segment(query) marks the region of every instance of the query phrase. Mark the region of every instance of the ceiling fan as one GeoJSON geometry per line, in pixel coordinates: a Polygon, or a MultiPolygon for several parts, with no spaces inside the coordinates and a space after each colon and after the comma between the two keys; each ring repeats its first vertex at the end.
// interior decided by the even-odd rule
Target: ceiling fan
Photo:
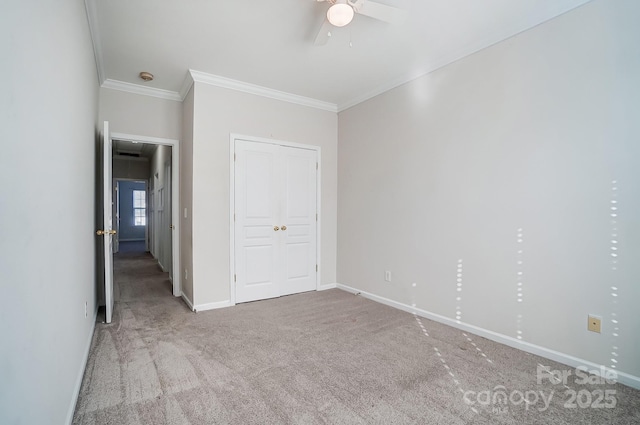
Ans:
{"type": "Polygon", "coordinates": [[[403,10],[383,4],[368,0],[316,0],[319,2],[326,2],[331,5],[327,11],[326,17],[322,26],[315,40],[315,46],[325,45],[331,35],[331,30],[335,27],[341,27],[350,23],[355,14],[359,14],[370,17],[377,20],[390,23],[398,22],[402,18],[403,10]]]}

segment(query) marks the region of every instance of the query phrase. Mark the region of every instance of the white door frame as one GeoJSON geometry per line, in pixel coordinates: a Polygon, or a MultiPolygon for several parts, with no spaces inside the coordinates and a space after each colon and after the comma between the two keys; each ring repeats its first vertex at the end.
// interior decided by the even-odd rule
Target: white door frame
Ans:
{"type": "Polygon", "coordinates": [[[148,200],[147,207],[148,205],[147,214],[147,223],[146,246],[148,252],[153,256],[152,252],[154,247],[155,239],[155,232],[152,226],[155,226],[155,195],[151,187],[151,179],[149,179],[149,183],[147,191],[148,196],[147,199],[148,200]]]}
{"type": "Polygon", "coordinates": [[[172,161],[171,192],[174,195],[171,200],[171,213],[173,229],[172,250],[172,271],[173,295],[177,297],[181,295],[181,275],[176,271],[181,270],[180,265],[180,239],[179,200],[179,158],[179,140],[127,134],[119,133],[111,133],[111,138],[118,140],[159,145],[166,145],[172,147],[172,161]]]}
{"type": "Polygon", "coordinates": [[[288,147],[299,148],[316,151],[318,164],[316,184],[316,207],[318,216],[316,230],[316,263],[318,266],[318,270],[316,274],[316,290],[320,290],[321,274],[322,269],[321,260],[321,224],[322,220],[321,211],[321,148],[318,146],[295,143],[273,139],[230,133],[230,155],[229,159],[230,167],[230,223],[229,227],[230,243],[230,274],[229,279],[230,305],[236,305],[235,280],[236,271],[235,268],[235,182],[235,141],[240,140],[261,143],[278,145],[288,147]]]}
{"type": "MultiPolygon", "coordinates": [[[[171,169],[172,171],[171,162],[167,159],[163,165],[164,176],[163,189],[163,195],[165,199],[165,205],[168,198],[172,204],[173,201],[173,195],[171,186],[167,180],[171,179],[171,169]]],[[[172,213],[171,209],[164,208],[163,213],[165,220],[171,225],[174,219],[172,213]]],[[[169,262],[164,261],[166,258],[166,253],[163,249],[163,262],[166,266],[168,270],[170,280],[172,280],[173,271],[172,269],[173,261],[169,262]]],[[[172,245],[173,243],[173,236],[171,232],[166,233],[171,240],[172,245]]],[[[162,244],[165,246],[167,244],[162,244]]],[[[164,230],[166,231],[166,227],[164,230]]]]}
{"type": "Polygon", "coordinates": [[[112,178],[112,194],[115,192],[115,197],[112,196],[112,202],[115,213],[113,216],[114,225],[111,227],[115,228],[116,232],[113,236],[114,244],[113,252],[114,254],[119,252],[120,226],[120,198],[119,193],[120,189],[118,180],[112,178]]]}

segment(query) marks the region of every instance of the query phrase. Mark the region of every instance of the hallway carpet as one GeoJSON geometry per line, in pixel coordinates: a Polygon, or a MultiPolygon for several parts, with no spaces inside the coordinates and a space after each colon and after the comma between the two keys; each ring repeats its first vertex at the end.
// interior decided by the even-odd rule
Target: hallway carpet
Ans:
{"type": "MultiPolygon", "coordinates": [[[[167,298],[172,299],[172,284],[167,273],[163,272],[157,262],[149,252],[133,252],[120,252],[114,256],[114,299],[116,303],[114,308],[117,315],[119,308],[123,307],[132,302],[149,301],[159,298],[167,298]]],[[[114,317],[113,322],[115,323],[119,317],[114,317]]]]}
{"type": "Polygon", "coordinates": [[[120,256],[116,261],[116,276],[120,289],[113,324],[97,324],[75,414],[73,424],[495,424],[640,424],[640,392],[617,383],[582,383],[575,369],[474,336],[338,290],[300,294],[194,314],[181,299],[172,297],[168,280],[149,256],[120,256]],[[571,372],[566,383],[555,383],[541,367],[571,372]]]}
{"type": "Polygon", "coordinates": [[[143,239],[143,241],[119,241],[118,248],[120,253],[134,253],[132,252],[141,253],[147,251],[146,247],[146,243],[143,239]]]}

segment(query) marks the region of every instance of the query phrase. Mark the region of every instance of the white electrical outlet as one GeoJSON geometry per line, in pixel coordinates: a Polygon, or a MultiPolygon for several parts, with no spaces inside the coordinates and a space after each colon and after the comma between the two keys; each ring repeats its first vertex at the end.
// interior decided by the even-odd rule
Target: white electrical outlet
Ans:
{"type": "Polygon", "coordinates": [[[390,282],[391,282],[391,271],[385,271],[385,281],[390,282]]]}
{"type": "Polygon", "coordinates": [[[85,301],[84,308],[85,318],[89,317],[88,316],[88,303],[89,302],[85,301]]]}
{"type": "Polygon", "coordinates": [[[184,217],[186,220],[187,216],[187,209],[185,206],[184,211],[184,217]]]}
{"type": "Polygon", "coordinates": [[[184,279],[187,280],[188,278],[188,270],[186,269],[184,269],[184,279]]]}

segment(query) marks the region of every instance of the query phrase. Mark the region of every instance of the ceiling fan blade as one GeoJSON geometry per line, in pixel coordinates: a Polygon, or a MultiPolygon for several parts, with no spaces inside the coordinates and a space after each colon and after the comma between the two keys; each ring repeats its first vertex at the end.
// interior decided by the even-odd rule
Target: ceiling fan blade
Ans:
{"type": "Polygon", "coordinates": [[[404,10],[368,0],[357,0],[351,3],[357,13],[385,22],[392,23],[397,23],[401,21],[404,15],[404,10]]]}
{"type": "Polygon", "coordinates": [[[328,40],[331,35],[331,29],[334,27],[327,21],[329,20],[325,19],[315,39],[314,45],[317,46],[321,46],[326,44],[328,40]]]}

